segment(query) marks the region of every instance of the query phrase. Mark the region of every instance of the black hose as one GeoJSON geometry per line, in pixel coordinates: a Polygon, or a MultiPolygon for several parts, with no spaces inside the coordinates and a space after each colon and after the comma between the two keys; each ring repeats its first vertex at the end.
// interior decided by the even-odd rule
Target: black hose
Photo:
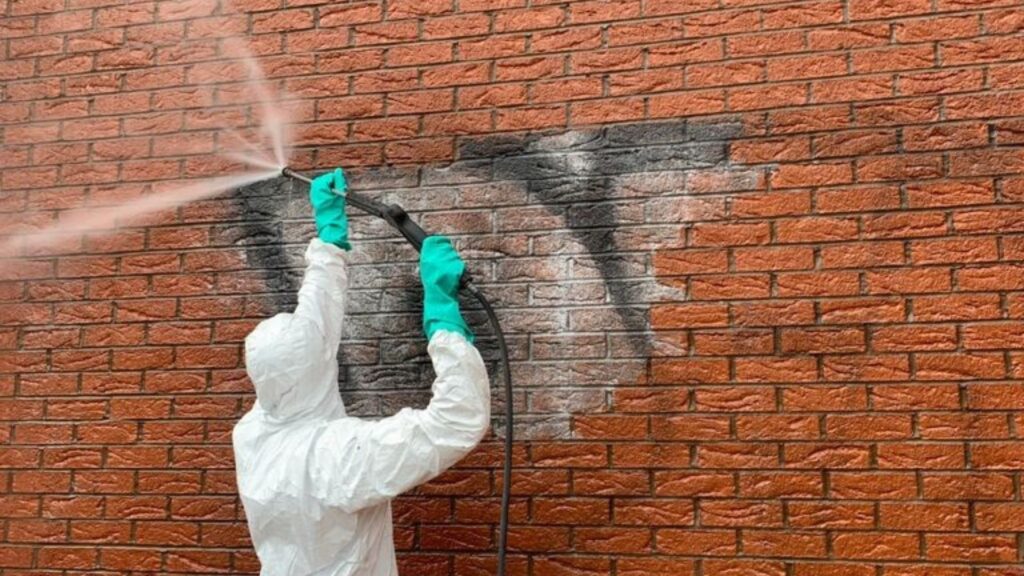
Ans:
{"type": "Polygon", "coordinates": [[[507,550],[508,520],[510,505],[511,479],[513,440],[513,402],[512,383],[509,356],[507,345],[499,320],[492,306],[479,289],[471,282],[466,284],[466,288],[480,303],[487,315],[498,344],[501,367],[503,374],[505,394],[505,430],[502,496],[500,515],[498,543],[497,576],[504,576],[507,550]]]}

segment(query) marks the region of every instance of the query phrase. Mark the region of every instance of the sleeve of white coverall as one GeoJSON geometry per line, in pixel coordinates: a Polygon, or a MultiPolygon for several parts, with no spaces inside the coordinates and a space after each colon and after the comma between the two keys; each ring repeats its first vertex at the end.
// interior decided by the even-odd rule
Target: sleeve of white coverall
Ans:
{"type": "Polygon", "coordinates": [[[298,293],[298,304],[294,314],[313,321],[324,335],[330,350],[336,350],[341,338],[345,299],[347,287],[347,273],[346,252],[341,248],[314,238],[309,244],[305,253],[306,266],[301,287],[298,293]]]}
{"type": "Polygon", "coordinates": [[[460,334],[442,330],[435,334],[428,346],[436,376],[432,389],[433,398],[424,410],[403,409],[395,415],[376,422],[345,418],[332,422],[314,443],[310,473],[315,496],[326,505],[352,512],[385,501],[436,477],[470,452],[485,435],[490,423],[490,396],[489,381],[485,366],[476,348],[460,334]]]}

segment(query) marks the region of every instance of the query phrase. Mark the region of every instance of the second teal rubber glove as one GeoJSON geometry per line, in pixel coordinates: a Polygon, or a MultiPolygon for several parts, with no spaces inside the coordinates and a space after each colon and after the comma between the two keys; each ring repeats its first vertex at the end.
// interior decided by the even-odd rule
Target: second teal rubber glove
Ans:
{"type": "Polygon", "coordinates": [[[350,250],[351,246],[348,240],[348,221],[345,209],[345,193],[347,189],[346,179],[341,167],[313,179],[310,189],[310,201],[313,207],[316,226],[319,238],[323,241],[337,246],[346,250],[350,250]]]}
{"type": "Polygon", "coordinates": [[[474,337],[460,312],[457,294],[465,266],[449,239],[442,236],[430,236],[424,240],[420,255],[420,275],[424,290],[423,328],[428,340],[439,330],[448,330],[460,333],[473,343],[474,337]]]}

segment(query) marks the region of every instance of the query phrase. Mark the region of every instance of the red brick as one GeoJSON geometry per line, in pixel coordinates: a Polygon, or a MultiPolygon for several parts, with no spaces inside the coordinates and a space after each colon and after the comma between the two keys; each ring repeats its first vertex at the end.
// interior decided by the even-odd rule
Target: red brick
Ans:
{"type": "Polygon", "coordinates": [[[585,552],[598,553],[629,553],[646,552],[651,550],[653,540],[650,528],[630,528],[618,526],[612,528],[594,528],[580,527],[575,530],[574,541],[577,550],[585,552]]]}
{"type": "Polygon", "coordinates": [[[821,80],[813,83],[814,102],[829,102],[846,101],[850,99],[850,94],[855,93],[862,96],[857,99],[887,98],[893,96],[893,84],[892,79],[885,77],[868,78],[858,79],[821,80]]]}
{"type": "Polygon", "coordinates": [[[798,164],[785,164],[780,166],[772,176],[772,185],[780,188],[816,186],[824,186],[850,183],[853,179],[852,166],[847,162],[834,162],[832,163],[798,164]]]}
{"type": "Polygon", "coordinates": [[[653,118],[672,118],[682,116],[718,113],[725,110],[725,92],[721,90],[700,90],[671,94],[649,96],[648,100],[649,116],[653,118]]]}
{"type": "Polygon", "coordinates": [[[904,380],[909,378],[910,372],[908,358],[903,355],[894,354],[892,355],[857,356],[848,356],[842,355],[826,357],[824,361],[824,375],[826,380],[833,381],[883,381],[904,380]]]}
{"type": "Polygon", "coordinates": [[[733,443],[731,444],[718,444],[701,446],[697,451],[697,462],[700,467],[717,468],[756,469],[771,466],[778,462],[778,449],[773,446],[744,443],[733,443]]]}
{"type": "Polygon", "coordinates": [[[661,468],[674,466],[681,462],[690,460],[690,448],[683,444],[672,444],[658,443],[656,444],[617,444],[613,446],[612,458],[619,466],[645,468],[661,468]]]}
{"type": "Polygon", "coordinates": [[[951,274],[949,269],[933,267],[931,268],[905,269],[897,269],[873,272],[866,274],[868,293],[875,294],[904,294],[938,292],[948,292],[951,288],[951,274]]]}
{"type": "Polygon", "coordinates": [[[858,242],[837,244],[822,247],[820,254],[823,268],[856,268],[898,265],[905,263],[903,243],[892,241],[869,242],[859,241],[858,242]]]}
{"type": "Polygon", "coordinates": [[[565,56],[531,56],[502,60],[495,66],[495,76],[497,80],[502,81],[535,79],[559,77],[565,75],[565,56]]]}
{"type": "Polygon", "coordinates": [[[694,576],[695,572],[695,565],[693,561],[683,559],[651,557],[647,558],[640,557],[636,558],[628,557],[622,557],[617,560],[617,567],[619,576],[694,576]]]}
{"type": "MultiPolygon", "coordinates": [[[[1024,25],[1019,12],[1010,7],[1002,9],[994,10],[985,14],[984,18],[987,29],[994,33],[1008,33],[1021,30],[1024,25]]],[[[993,5],[998,4],[1002,2],[995,2],[993,5]]],[[[951,4],[955,5],[955,1],[951,4]]]]}
{"type": "Polygon", "coordinates": [[[882,533],[864,532],[862,533],[849,533],[837,534],[833,539],[832,543],[836,556],[840,558],[870,560],[913,560],[919,558],[919,535],[912,533],[902,533],[896,532],[882,533]]]}
{"type": "Polygon", "coordinates": [[[453,4],[452,0],[395,0],[387,5],[387,15],[389,19],[394,19],[418,17],[423,16],[435,16],[449,12],[453,10],[453,4]]]}
{"type": "Polygon", "coordinates": [[[602,91],[602,81],[598,78],[577,78],[562,80],[545,84],[541,83],[534,86],[532,93],[535,102],[563,101],[568,100],[600,96],[602,91]]]}
{"type": "Polygon", "coordinates": [[[897,41],[901,43],[909,43],[927,41],[941,41],[955,38],[976,36],[979,29],[979,20],[972,15],[958,15],[951,16],[898,21],[895,25],[895,36],[897,41]]]}
{"type": "Polygon", "coordinates": [[[694,64],[687,67],[686,74],[686,85],[691,88],[700,88],[761,82],[765,81],[765,67],[763,62],[740,61],[733,62],[702,64],[694,64]]]}
{"type": "Polygon", "coordinates": [[[731,143],[731,155],[738,161],[748,163],[761,163],[803,159],[810,156],[811,138],[797,137],[750,140],[739,140],[731,143]]]}
{"type": "Polygon", "coordinates": [[[354,24],[376,22],[382,19],[381,5],[373,2],[358,2],[349,4],[324,6],[319,9],[319,27],[329,27],[354,24]]]}
{"type": "Polygon", "coordinates": [[[922,419],[922,438],[931,439],[994,439],[1007,438],[1009,434],[1009,426],[1005,419],[998,415],[992,414],[968,414],[964,415],[952,414],[937,414],[928,416],[922,419]]]}
{"type": "MultiPolygon", "coordinates": [[[[859,293],[860,289],[858,274],[852,272],[810,272],[806,273],[784,273],[776,276],[775,285],[778,295],[787,298],[813,296],[851,296],[859,293]]],[[[844,316],[843,311],[835,308],[839,313],[837,317],[844,316]]],[[[836,318],[827,320],[834,323],[836,318]]],[[[844,306],[840,304],[825,304],[830,305],[844,306]]],[[[829,310],[827,314],[834,311],[829,310]]]]}
{"type": "Polygon", "coordinates": [[[944,64],[948,66],[989,62],[1005,61],[1024,51],[1024,40],[1016,36],[991,36],[982,38],[944,42],[942,47],[943,59],[944,64]]]}
{"type": "Polygon", "coordinates": [[[927,550],[927,558],[932,560],[947,561],[973,562],[978,563],[984,562],[1003,563],[1016,561],[1018,557],[1016,542],[1013,536],[1005,535],[957,534],[926,534],[925,539],[927,550]]]}
{"type": "MultiPolygon", "coordinates": [[[[654,70],[648,71],[619,73],[612,76],[609,81],[609,95],[643,94],[677,90],[683,89],[683,76],[677,70],[654,70]]],[[[601,89],[592,89],[598,93],[593,95],[600,95],[601,89]]]]}
{"type": "Polygon", "coordinates": [[[744,535],[744,548],[757,556],[782,557],[803,557],[808,558],[825,557],[826,542],[824,534],[808,533],[788,533],[769,531],[750,531],[744,535]]]}
{"type": "Polygon", "coordinates": [[[252,29],[253,33],[280,32],[288,30],[303,30],[313,27],[313,14],[312,10],[302,9],[286,10],[275,12],[266,12],[254,14],[253,18],[252,29]]]}
{"type": "MultiPolygon", "coordinates": [[[[490,59],[504,58],[526,54],[526,36],[522,35],[508,35],[510,36],[491,37],[483,39],[465,40],[458,43],[458,52],[462,60],[490,59]]],[[[450,44],[438,43],[436,49],[440,56],[451,58],[450,44]]],[[[408,57],[421,61],[423,57],[415,48],[407,48],[408,57]]],[[[394,54],[395,49],[391,49],[389,56],[394,54]]]]}
{"type": "Polygon", "coordinates": [[[651,48],[648,57],[648,64],[653,67],[675,66],[697,62],[703,62],[721,59],[724,53],[720,42],[709,40],[700,40],[658,45],[651,48]]]}
{"type": "Polygon", "coordinates": [[[707,500],[701,503],[700,510],[702,525],[710,527],[780,527],[782,520],[782,508],[781,503],[775,502],[748,501],[732,501],[728,500],[716,501],[707,500]]]}
{"type": "Polygon", "coordinates": [[[854,219],[841,217],[826,217],[822,216],[799,219],[790,219],[781,221],[776,225],[777,242],[786,243],[822,242],[849,240],[856,238],[857,234],[857,223],[854,219]]]}
{"type": "Polygon", "coordinates": [[[510,106],[527,103],[527,92],[525,86],[504,84],[504,85],[460,88],[458,96],[458,108],[480,108],[510,106]]]}
{"type": "Polygon", "coordinates": [[[594,415],[574,418],[574,429],[576,437],[583,439],[615,439],[619,440],[634,439],[642,439],[646,437],[648,425],[646,417],[638,416],[610,415],[594,415]]]}
{"type": "Polygon", "coordinates": [[[682,14],[692,12],[701,12],[712,9],[717,8],[720,4],[713,0],[694,0],[690,2],[682,3],[675,2],[672,0],[649,0],[645,3],[644,14],[648,16],[656,16],[674,14],[682,14]]]}
{"type": "Polygon", "coordinates": [[[713,356],[728,355],[771,353],[773,346],[773,340],[769,331],[748,329],[744,330],[704,332],[693,334],[694,350],[698,355],[709,355],[713,356]]]}
{"type": "Polygon", "coordinates": [[[931,3],[925,0],[898,1],[894,0],[853,0],[850,7],[850,16],[852,20],[871,19],[890,18],[903,16],[924,14],[932,11],[931,3]]]}
{"type": "Polygon", "coordinates": [[[787,54],[804,51],[806,45],[804,32],[795,30],[777,31],[732,37],[727,37],[727,52],[734,57],[761,57],[767,55],[787,54]]]}
{"type": "Polygon", "coordinates": [[[665,529],[657,531],[656,548],[660,553],[682,555],[710,555],[715,556],[735,554],[737,547],[737,536],[735,531],[728,530],[665,529]]]}
{"type": "Polygon", "coordinates": [[[890,33],[888,23],[864,23],[849,26],[816,28],[808,31],[808,45],[810,49],[818,51],[823,50],[833,50],[883,45],[889,43],[890,33]]]}
{"type": "Polygon", "coordinates": [[[538,559],[534,566],[540,572],[554,576],[571,576],[584,575],[588,576],[608,573],[611,568],[609,560],[605,558],[593,557],[563,556],[546,556],[538,559]]]}
{"type": "MultiPolygon", "coordinates": [[[[609,46],[644,44],[654,42],[661,42],[682,39],[684,30],[682,22],[677,19],[645,21],[635,23],[614,23],[610,25],[608,33],[609,37],[609,46]]],[[[615,3],[606,3],[610,6],[615,3]]]]}
{"type": "Polygon", "coordinates": [[[939,444],[909,443],[897,445],[887,445],[879,448],[878,459],[879,467],[883,469],[942,469],[959,468],[964,465],[964,456],[962,447],[948,444],[939,444]]]}
{"type": "Polygon", "coordinates": [[[813,144],[816,156],[825,158],[830,157],[857,156],[895,152],[897,148],[897,136],[894,130],[859,130],[858,131],[838,132],[815,137],[813,144]]]}
{"type": "Polygon", "coordinates": [[[715,300],[748,299],[768,296],[770,289],[770,277],[765,274],[754,274],[738,275],[734,274],[723,276],[704,276],[692,279],[690,283],[690,295],[697,300],[715,300]]]}
{"type": "Polygon", "coordinates": [[[837,24],[843,22],[843,4],[832,0],[831,2],[820,2],[803,5],[768,8],[763,11],[765,28],[798,28],[831,24],[837,24]]]}
{"type": "Polygon", "coordinates": [[[560,28],[552,30],[540,31],[532,33],[530,47],[534,53],[555,52],[570,50],[594,49],[600,46],[602,42],[602,30],[598,27],[573,27],[569,28],[560,28]]]}
{"type": "Polygon", "coordinates": [[[905,325],[880,327],[873,331],[871,341],[874,349],[881,352],[937,350],[951,350],[955,348],[957,339],[955,331],[952,326],[926,326],[905,325]]]}
{"type": "Polygon", "coordinates": [[[604,0],[589,0],[589,1],[573,3],[569,7],[569,16],[572,23],[577,24],[623,20],[638,17],[641,12],[641,2],[637,0],[629,0],[613,2],[608,2],[604,0]]]}
{"type": "Polygon", "coordinates": [[[909,238],[929,236],[944,235],[947,228],[946,221],[944,214],[935,212],[926,212],[904,213],[894,212],[894,213],[875,216],[869,216],[862,219],[862,228],[866,238],[909,238]]]}
{"type": "Polygon", "coordinates": [[[486,82],[490,76],[490,65],[486,63],[461,63],[435,67],[425,72],[421,76],[422,86],[430,88],[470,84],[477,84],[486,82]]]}
{"type": "MultiPolygon", "coordinates": [[[[403,20],[392,22],[372,23],[356,25],[353,29],[356,46],[362,46],[389,44],[393,44],[416,39],[418,32],[416,21],[403,20]]],[[[435,38],[438,36],[429,36],[435,38]]]]}
{"type": "Polygon", "coordinates": [[[584,499],[559,499],[537,498],[534,502],[534,519],[545,524],[590,525],[608,523],[610,516],[610,508],[608,500],[592,498],[584,499]]]}
{"type": "Polygon", "coordinates": [[[607,100],[599,102],[581,102],[572,104],[570,108],[570,122],[574,125],[591,125],[606,121],[620,122],[630,120],[642,119],[645,113],[645,103],[643,98],[630,98],[619,100],[607,100]]]}
{"type": "Polygon", "coordinates": [[[638,496],[647,494],[649,481],[648,474],[643,472],[609,470],[611,471],[580,471],[575,474],[573,480],[573,490],[578,493],[596,496],[638,496]]]}
{"type": "Polygon", "coordinates": [[[502,11],[496,14],[494,20],[494,31],[499,32],[504,32],[541,29],[557,27],[565,22],[566,18],[565,10],[557,6],[550,6],[529,9],[502,11]]]}
{"type": "Polygon", "coordinates": [[[1018,529],[1019,525],[1020,503],[978,503],[975,508],[974,513],[978,529],[984,531],[1014,531],[1018,529]]]}
{"type": "Polygon", "coordinates": [[[717,11],[704,14],[688,16],[684,18],[686,37],[717,36],[733,33],[743,33],[757,30],[760,16],[756,10],[733,10],[731,11],[717,11]]]}
{"type": "Polygon", "coordinates": [[[956,408],[960,403],[955,385],[934,385],[916,384],[912,385],[896,384],[875,386],[872,391],[873,404],[881,410],[897,410],[920,409],[947,410],[956,408]]]}
{"type": "Polygon", "coordinates": [[[767,79],[771,81],[779,81],[810,78],[816,78],[845,75],[847,71],[847,61],[844,55],[822,55],[818,56],[800,56],[768,60],[767,79]]]}
{"type": "Polygon", "coordinates": [[[588,74],[620,70],[640,69],[643,58],[643,51],[638,48],[619,48],[605,51],[573,53],[570,59],[570,65],[573,73],[588,74]]]}
{"type": "Polygon", "coordinates": [[[728,380],[728,364],[725,360],[715,359],[674,359],[676,360],[653,361],[651,372],[652,383],[659,384],[678,384],[702,382],[723,382],[728,380]]]}
{"type": "Polygon", "coordinates": [[[740,474],[739,483],[740,494],[746,497],[759,498],[774,498],[781,497],[804,498],[818,497],[822,496],[824,487],[821,476],[815,473],[793,472],[745,472],[740,474]]]}
{"type": "Polygon", "coordinates": [[[437,161],[450,160],[453,155],[452,141],[447,138],[431,138],[407,142],[390,143],[385,146],[385,158],[393,162],[408,162],[414,159],[424,161],[437,161]]]}
{"type": "Polygon", "coordinates": [[[873,506],[869,504],[833,502],[804,502],[796,501],[789,504],[789,516],[791,524],[795,527],[801,529],[848,529],[863,529],[872,527],[875,523],[873,506]]]}

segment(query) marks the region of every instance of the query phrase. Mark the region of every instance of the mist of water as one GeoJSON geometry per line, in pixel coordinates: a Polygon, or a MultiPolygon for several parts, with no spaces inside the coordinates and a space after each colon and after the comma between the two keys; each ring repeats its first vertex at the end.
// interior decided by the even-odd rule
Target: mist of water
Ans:
{"type": "MultiPolygon", "coordinates": [[[[171,210],[188,203],[212,197],[233,189],[277,176],[287,164],[292,136],[289,129],[290,121],[280,105],[281,97],[267,81],[257,61],[244,41],[238,38],[223,38],[221,42],[220,60],[240,63],[245,71],[245,87],[254,98],[250,104],[252,117],[259,121],[256,129],[243,133],[234,127],[224,125],[218,132],[218,156],[246,167],[235,173],[213,178],[186,181],[165,191],[149,193],[117,204],[105,206],[78,206],[58,213],[52,224],[25,231],[25,215],[13,214],[11,219],[19,219],[0,228],[19,231],[0,239],[0,278],[5,276],[4,271],[17,266],[18,258],[46,252],[59,251],[62,245],[75,245],[67,242],[69,235],[84,233],[96,234],[115,233],[120,229],[137,223],[144,217],[160,211],[171,210]]],[[[213,13],[220,7],[223,13],[234,13],[241,18],[245,16],[229,8],[227,3],[214,0],[194,0],[188,4],[198,13],[202,7],[213,13]]],[[[188,7],[179,1],[175,5],[186,12],[188,7]]]]}

